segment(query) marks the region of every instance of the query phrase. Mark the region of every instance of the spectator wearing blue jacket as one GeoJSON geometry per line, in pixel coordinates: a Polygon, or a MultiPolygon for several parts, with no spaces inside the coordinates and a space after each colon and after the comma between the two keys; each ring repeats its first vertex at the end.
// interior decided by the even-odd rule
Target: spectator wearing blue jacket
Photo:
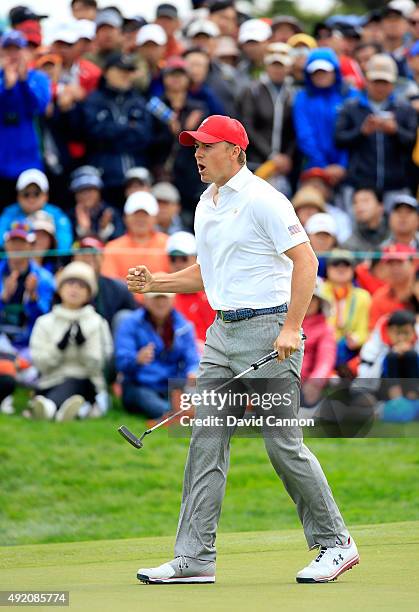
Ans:
{"type": "Polygon", "coordinates": [[[335,128],[337,115],[342,105],[347,98],[357,95],[356,91],[343,83],[338,58],[334,51],[328,48],[314,49],[309,55],[305,67],[305,87],[297,93],[294,104],[293,116],[297,140],[297,146],[304,155],[306,168],[317,167],[325,170],[331,184],[336,185],[344,178],[347,161],[347,152],[337,147],[335,143],[335,128]]]}
{"type": "Polygon", "coordinates": [[[16,184],[17,198],[17,202],[5,208],[3,212],[0,216],[0,247],[3,247],[3,235],[9,230],[12,223],[18,221],[23,221],[40,210],[42,210],[53,218],[55,227],[55,237],[58,249],[66,250],[70,249],[73,241],[73,232],[71,222],[69,218],[58,206],[48,203],[49,184],[46,175],[38,169],[32,168],[21,173],[16,184]]]}
{"type": "Polygon", "coordinates": [[[2,145],[0,149],[0,204],[4,205],[13,202],[15,181],[21,172],[29,168],[43,169],[42,154],[36,124],[37,117],[44,115],[51,97],[49,77],[39,71],[28,69],[27,60],[25,54],[26,40],[20,32],[13,30],[3,35],[0,41],[0,45],[2,53],[2,65],[0,69],[0,141],[2,145]]]}
{"type": "Polygon", "coordinates": [[[54,276],[27,256],[12,257],[11,253],[22,253],[26,251],[30,251],[35,237],[28,223],[15,222],[10,229],[4,236],[5,250],[8,257],[0,261],[0,331],[6,334],[14,347],[20,352],[28,347],[30,335],[35,321],[39,316],[47,313],[51,309],[55,286],[54,276]]]}
{"type": "Polygon", "coordinates": [[[144,414],[151,418],[158,418],[167,412],[170,407],[168,391],[169,378],[184,381],[192,381],[198,368],[199,358],[193,326],[178,312],[173,307],[173,294],[159,294],[144,295],[144,309],[140,309],[126,316],[120,323],[117,329],[115,339],[115,353],[117,370],[123,374],[122,394],[124,407],[130,412],[144,414]]]}

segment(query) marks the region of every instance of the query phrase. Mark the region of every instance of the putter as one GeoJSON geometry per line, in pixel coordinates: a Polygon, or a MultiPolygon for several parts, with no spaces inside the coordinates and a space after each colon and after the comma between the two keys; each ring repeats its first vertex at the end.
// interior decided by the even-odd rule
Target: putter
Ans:
{"type": "MultiPolygon", "coordinates": [[[[134,434],[124,425],[118,428],[118,431],[131,445],[140,450],[143,446],[143,441],[144,437],[182,413],[185,409],[181,409],[158,423],[154,426],[143,433],[139,438],[134,434]]],[[[250,372],[259,369],[274,359],[278,357],[278,351],[275,350],[261,358],[256,362],[250,365],[250,367],[240,373],[222,384],[213,391],[214,393],[219,391],[236,380],[244,376],[250,372]]],[[[302,339],[305,339],[304,334],[302,339]]]]}

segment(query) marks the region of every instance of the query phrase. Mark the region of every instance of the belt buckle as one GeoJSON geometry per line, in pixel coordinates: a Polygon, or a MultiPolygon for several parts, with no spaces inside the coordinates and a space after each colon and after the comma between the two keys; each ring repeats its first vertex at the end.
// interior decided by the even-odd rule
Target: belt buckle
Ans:
{"type": "Polygon", "coordinates": [[[220,312],[220,316],[221,320],[225,323],[228,323],[232,321],[228,319],[227,320],[224,316],[224,312],[226,311],[221,311],[223,310],[219,311],[220,312]]]}

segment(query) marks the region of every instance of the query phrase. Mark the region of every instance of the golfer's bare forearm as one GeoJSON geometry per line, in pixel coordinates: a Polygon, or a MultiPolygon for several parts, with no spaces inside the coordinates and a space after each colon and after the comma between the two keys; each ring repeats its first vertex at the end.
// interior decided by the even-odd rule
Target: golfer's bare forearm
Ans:
{"type": "Polygon", "coordinates": [[[159,291],[171,293],[193,293],[204,290],[204,287],[199,264],[196,264],[175,273],[166,273],[162,272],[153,274],[152,291],[153,292],[159,291]]]}
{"type": "Polygon", "coordinates": [[[293,261],[293,269],[291,285],[291,295],[288,313],[283,327],[294,329],[299,329],[301,326],[311,300],[315,288],[318,268],[318,261],[316,256],[310,246],[299,250],[299,246],[294,248],[299,252],[291,253],[294,249],[288,254],[293,261]]]}

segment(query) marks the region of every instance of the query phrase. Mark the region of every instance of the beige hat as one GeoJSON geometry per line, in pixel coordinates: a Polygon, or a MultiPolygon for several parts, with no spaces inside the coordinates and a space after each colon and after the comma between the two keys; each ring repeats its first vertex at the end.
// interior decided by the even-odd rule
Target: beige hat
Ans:
{"type": "Polygon", "coordinates": [[[79,261],[73,261],[62,269],[56,276],[58,290],[65,281],[77,279],[82,281],[90,288],[91,297],[94,297],[97,293],[98,289],[96,277],[94,270],[89,264],[79,261]]]}
{"type": "Polygon", "coordinates": [[[148,292],[150,293],[145,293],[144,296],[149,298],[164,297],[172,298],[176,295],[174,293],[156,292],[148,292]]]}
{"type": "Polygon", "coordinates": [[[367,65],[366,74],[367,79],[371,81],[375,81],[379,80],[394,83],[397,81],[398,75],[398,70],[397,65],[394,59],[388,55],[384,54],[375,54],[369,61],[367,65]]]}
{"type": "Polygon", "coordinates": [[[56,229],[55,226],[54,218],[44,210],[39,210],[34,213],[27,218],[31,223],[33,231],[39,231],[43,230],[55,238],[56,229]]]}
{"type": "Polygon", "coordinates": [[[224,57],[235,56],[237,57],[241,54],[234,39],[228,36],[222,36],[217,39],[216,46],[213,54],[217,57],[224,57]]]}
{"type": "Polygon", "coordinates": [[[326,211],[325,200],[321,192],[313,186],[308,185],[299,189],[292,200],[295,210],[304,206],[313,206],[317,208],[322,212],[326,211]]]}

